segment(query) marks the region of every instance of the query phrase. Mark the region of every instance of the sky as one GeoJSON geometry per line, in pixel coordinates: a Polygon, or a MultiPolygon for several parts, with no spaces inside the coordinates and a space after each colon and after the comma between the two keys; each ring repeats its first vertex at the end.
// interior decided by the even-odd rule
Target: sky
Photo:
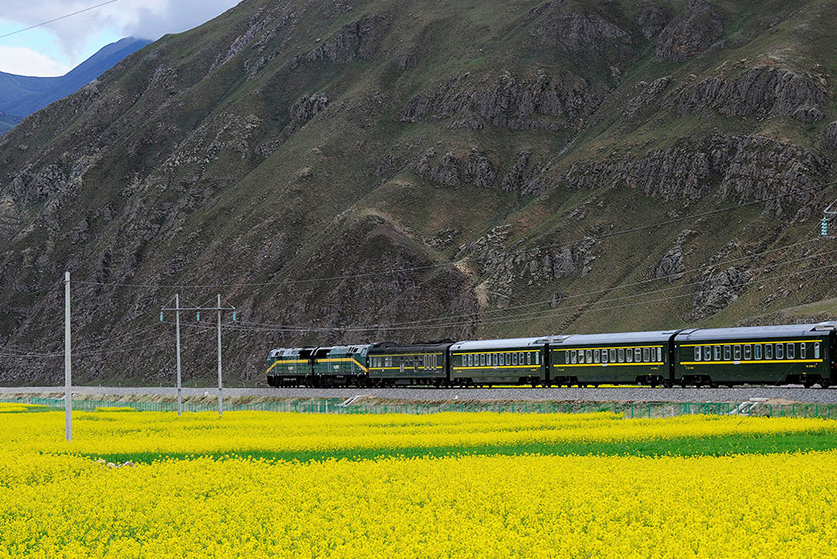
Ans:
{"type": "Polygon", "coordinates": [[[152,40],[156,40],[165,34],[182,32],[202,24],[238,4],[240,0],[3,0],[0,15],[0,72],[31,76],[58,76],[63,75],[108,44],[130,36],[152,40]],[[57,18],[61,19],[32,29],[22,30],[57,18]],[[81,14],[64,17],[83,10],[81,14]]]}

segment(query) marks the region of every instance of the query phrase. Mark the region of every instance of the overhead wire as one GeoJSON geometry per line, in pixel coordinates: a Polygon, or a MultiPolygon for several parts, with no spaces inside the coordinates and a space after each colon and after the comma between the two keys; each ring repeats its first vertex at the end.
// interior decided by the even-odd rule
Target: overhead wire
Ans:
{"type": "Polygon", "coordinates": [[[0,40],[29,30],[44,26],[82,13],[94,10],[119,1],[120,0],[107,0],[107,1],[61,16],[45,21],[14,31],[1,35],[0,36],[0,40]]]}
{"type": "MultiPolygon", "coordinates": [[[[455,267],[455,262],[445,262],[430,265],[383,270],[354,274],[344,274],[330,277],[289,280],[283,280],[272,282],[250,282],[191,284],[186,283],[178,284],[107,282],[100,282],[85,280],[77,280],[73,283],[81,285],[116,287],[205,289],[223,287],[262,287],[338,281],[339,280],[371,277],[440,268],[455,267]]],[[[587,240],[598,240],[660,227],[687,220],[693,220],[723,212],[735,210],[754,205],[760,204],[787,197],[787,195],[779,195],[772,197],[716,209],[641,226],[594,235],[589,235],[582,238],[554,244],[540,245],[518,249],[507,254],[513,255],[553,248],[571,246],[587,240]]],[[[837,184],[836,181],[823,186],[837,184]]]]}
{"type": "MultiPolygon", "coordinates": [[[[601,308],[590,308],[602,303],[611,303],[631,298],[651,295],[680,288],[682,286],[676,286],[642,294],[627,296],[595,302],[580,303],[574,306],[555,309],[545,309],[484,322],[480,324],[501,324],[518,322],[550,314],[562,315],[580,310],[591,311],[611,310],[630,307],[645,303],[658,303],[688,297],[694,297],[692,293],[671,296],[601,308]]],[[[413,325],[406,323],[400,326],[395,326],[380,324],[360,326],[332,327],[325,327],[311,326],[305,327],[278,325],[250,326],[246,324],[224,326],[229,330],[237,330],[296,333],[305,332],[360,332],[378,330],[414,330],[428,328],[428,325],[413,325]]],[[[751,283],[756,285],[805,273],[835,268],[837,263],[765,278],[756,279],[751,283]]],[[[452,322],[433,326],[438,328],[470,325],[470,322],[452,322]]]]}

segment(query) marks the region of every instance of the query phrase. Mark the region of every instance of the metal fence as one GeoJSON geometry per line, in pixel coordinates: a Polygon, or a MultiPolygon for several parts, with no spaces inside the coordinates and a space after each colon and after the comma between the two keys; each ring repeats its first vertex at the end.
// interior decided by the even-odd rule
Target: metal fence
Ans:
{"type": "MultiPolygon", "coordinates": [[[[357,402],[346,405],[341,399],[313,399],[309,400],[286,400],[225,405],[224,411],[258,411],[341,414],[424,414],[445,412],[544,413],[586,413],[607,412],[622,414],[627,418],[649,418],[672,417],[683,415],[732,415],[786,417],[817,417],[837,420],[837,405],[813,404],[769,404],[765,402],[717,403],[636,403],[518,402],[408,403],[404,402],[370,403],[357,402]]],[[[122,401],[74,399],[73,406],[74,410],[93,411],[102,408],[129,408],[139,411],[175,412],[178,405],[174,402],[126,402],[122,401]]],[[[64,410],[64,400],[30,397],[0,398],[0,402],[33,404],[64,410]]],[[[217,412],[217,402],[205,403],[183,402],[184,412],[217,412]]]]}

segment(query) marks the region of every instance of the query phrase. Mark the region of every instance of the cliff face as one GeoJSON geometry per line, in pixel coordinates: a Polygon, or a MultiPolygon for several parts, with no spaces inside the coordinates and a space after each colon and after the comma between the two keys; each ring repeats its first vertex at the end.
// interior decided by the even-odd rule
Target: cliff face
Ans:
{"type": "MultiPolygon", "coordinates": [[[[830,70],[837,59],[833,38],[837,9],[815,2],[614,1],[484,2],[294,1],[249,0],[195,31],[165,38],[136,53],[77,93],[33,114],[0,141],[0,382],[56,382],[61,375],[62,272],[73,272],[75,367],[80,381],[170,382],[173,360],[173,326],[158,313],[178,292],[187,307],[213,303],[216,293],[238,309],[239,324],[225,323],[225,360],[230,380],[259,380],[266,350],[279,345],[527,335],[762,322],[830,316],[835,292],[830,244],[816,239],[821,211],[833,198],[837,119],[830,70]]],[[[200,382],[214,374],[214,331],[205,314],[184,316],[185,378],[200,382]]]]}

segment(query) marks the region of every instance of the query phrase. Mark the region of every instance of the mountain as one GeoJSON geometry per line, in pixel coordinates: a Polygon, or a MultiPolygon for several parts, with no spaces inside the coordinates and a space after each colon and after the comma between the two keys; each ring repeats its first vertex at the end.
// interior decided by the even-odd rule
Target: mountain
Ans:
{"type": "MultiPolygon", "coordinates": [[[[148,45],[151,41],[133,38],[125,38],[106,46],[65,75],[60,77],[36,77],[22,76],[0,72],[0,111],[12,115],[22,118],[45,107],[51,103],[75,92],[115,65],[127,56],[148,45]]],[[[0,127],[0,132],[6,131],[0,127]]]]}
{"type": "Polygon", "coordinates": [[[16,116],[7,114],[1,111],[0,112],[0,136],[12,128],[20,122],[21,118],[16,116]]]}
{"type": "MultiPolygon", "coordinates": [[[[236,306],[238,323],[226,315],[223,335],[225,379],[252,382],[262,379],[264,358],[271,347],[374,341],[538,335],[771,323],[835,317],[834,240],[819,237],[821,212],[835,197],[837,122],[833,74],[837,64],[837,5],[808,0],[607,0],[501,1],[249,0],[193,31],[164,38],[130,56],[88,86],[27,118],[0,140],[0,382],[61,382],[63,273],[73,273],[74,378],[80,382],[173,383],[174,313],[159,309],[173,306],[175,293],[185,307],[236,306]]],[[[215,370],[214,312],[183,311],[183,371],[188,383],[211,384],[215,370]]]]}

